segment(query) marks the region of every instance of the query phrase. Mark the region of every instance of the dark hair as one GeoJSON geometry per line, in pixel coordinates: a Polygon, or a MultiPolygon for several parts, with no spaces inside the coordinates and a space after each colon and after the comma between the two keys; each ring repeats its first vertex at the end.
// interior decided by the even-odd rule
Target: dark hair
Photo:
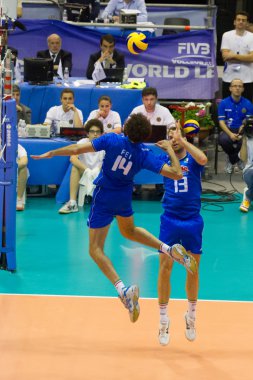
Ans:
{"type": "Polygon", "coordinates": [[[19,92],[20,94],[20,87],[18,85],[14,84],[12,90],[12,92],[19,92]]]}
{"type": "Polygon", "coordinates": [[[114,37],[110,34],[105,34],[107,35],[102,35],[100,41],[100,45],[102,45],[103,41],[105,41],[111,44],[115,45],[115,41],[114,37]]]}
{"type": "Polygon", "coordinates": [[[124,133],[132,142],[136,143],[140,143],[145,141],[150,135],[152,131],[152,127],[149,121],[143,114],[139,113],[138,114],[134,114],[132,115],[128,118],[124,127],[124,133]]]}
{"type": "Polygon", "coordinates": [[[249,19],[249,14],[245,11],[237,11],[235,15],[235,20],[238,15],[246,16],[248,21],[249,19]]]}
{"type": "Polygon", "coordinates": [[[94,118],[95,119],[90,119],[85,125],[85,129],[86,133],[89,133],[90,129],[94,126],[98,127],[100,130],[100,131],[102,135],[104,131],[102,122],[98,119],[94,118]]]}
{"type": "Polygon", "coordinates": [[[73,90],[67,88],[63,90],[62,91],[60,97],[61,99],[63,95],[65,93],[70,93],[74,96],[73,97],[75,96],[73,90]]]}
{"type": "Polygon", "coordinates": [[[111,105],[112,103],[112,102],[110,97],[105,95],[102,95],[98,100],[98,105],[101,101],[106,100],[104,101],[109,101],[111,105]]]}
{"type": "Polygon", "coordinates": [[[147,87],[143,89],[142,92],[142,97],[150,95],[154,95],[157,99],[158,96],[156,88],[151,87],[147,87]]]}

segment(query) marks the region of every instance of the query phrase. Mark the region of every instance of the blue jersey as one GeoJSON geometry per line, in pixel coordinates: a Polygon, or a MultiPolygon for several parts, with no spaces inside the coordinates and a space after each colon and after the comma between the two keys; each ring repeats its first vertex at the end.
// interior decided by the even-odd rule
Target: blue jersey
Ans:
{"type": "Polygon", "coordinates": [[[228,128],[237,132],[243,121],[247,117],[253,115],[253,104],[247,99],[243,97],[240,98],[239,102],[235,102],[231,95],[221,101],[218,107],[218,117],[219,121],[223,120],[228,128]]]}
{"type": "Polygon", "coordinates": [[[105,150],[105,155],[101,171],[98,177],[95,179],[94,184],[101,187],[111,189],[125,189],[132,188],[134,176],[142,169],[146,169],[156,173],[160,173],[165,163],[165,161],[156,156],[148,147],[141,143],[132,143],[127,137],[111,133],[109,133],[91,141],[95,151],[105,150]]]}
{"type": "MultiPolygon", "coordinates": [[[[201,206],[201,193],[202,189],[201,184],[201,175],[203,171],[203,166],[197,163],[189,153],[187,152],[185,157],[180,160],[180,163],[183,174],[183,178],[179,180],[173,180],[168,178],[164,178],[165,191],[162,202],[162,205],[166,214],[181,219],[187,219],[199,214],[201,206]]],[[[160,159],[167,159],[167,163],[170,164],[170,158],[165,155],[160,155],[160,159]]]]}

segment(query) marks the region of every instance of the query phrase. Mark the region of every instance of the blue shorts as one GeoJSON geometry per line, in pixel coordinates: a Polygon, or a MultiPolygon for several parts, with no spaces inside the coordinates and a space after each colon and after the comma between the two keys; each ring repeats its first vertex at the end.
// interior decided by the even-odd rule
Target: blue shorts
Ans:
{"type": "Polygon", "coordinates": [[[115,216],[129,217],[133,215],[132,202],[132,188],[122,191],[119,189],[108,189],[102,188],[97,186],[93,194],[93,198],[91,207],[88,219],[87,224],[89,228],[101,228],[106,226],[110,224],[115,216]]]}
{"type": "Polygon", "coordinates": [[[159,239],[166,244],[171,245],[178,243],[183,245],[187,251],[190,251],[195,254],[202,254],[202,234],[204,226],[203,219],[200,215],[192,217],[188,220],[183,220],[169,216],[164,213],[161,217],[160,232],[159,239]]]}

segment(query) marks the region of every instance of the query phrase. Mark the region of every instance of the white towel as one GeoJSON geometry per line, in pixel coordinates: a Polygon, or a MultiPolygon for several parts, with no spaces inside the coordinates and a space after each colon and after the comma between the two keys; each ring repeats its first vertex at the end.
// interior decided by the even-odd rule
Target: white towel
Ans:
{"type": "Polygon", "coordinates": [[[83,207],[85,195],[89,195],[92,196],[95,188],[95,186],[93,182],[98,175],[100,171],[100,167],[95,167],[97,168],[91,169],[87,168],[84,172],[79,182],[80,186],[79,185],[78,205],[79,207],[83,207]]]}

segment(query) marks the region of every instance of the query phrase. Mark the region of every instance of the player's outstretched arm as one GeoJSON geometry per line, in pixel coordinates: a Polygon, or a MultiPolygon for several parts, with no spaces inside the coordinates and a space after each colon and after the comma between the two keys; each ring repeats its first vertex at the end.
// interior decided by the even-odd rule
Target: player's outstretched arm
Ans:
{"type": "Polygon", "coordinates": [[[158,142],[157,141],[156,145],[166,152],[170,157],[171,163],[171,165],[165,164],[162,169],[161,171],[161,175],[162,175],[169,178],[177,180],[182,178],[183,177],[181,168],[180,163],[173,150],[171,144],[169,140],[163,140],[158,142]]]}
{"type": "Polygon", "coordinates": [[[82,153],[93,152],[94,152],[94,148],[90,142],[83,144],[74,144],[64,147],[55,150],[49,151],[41,155],[31,155],[30,157],[37,160],[51,158],[55,156],[67,156],[78,155],[82,153]]]}

